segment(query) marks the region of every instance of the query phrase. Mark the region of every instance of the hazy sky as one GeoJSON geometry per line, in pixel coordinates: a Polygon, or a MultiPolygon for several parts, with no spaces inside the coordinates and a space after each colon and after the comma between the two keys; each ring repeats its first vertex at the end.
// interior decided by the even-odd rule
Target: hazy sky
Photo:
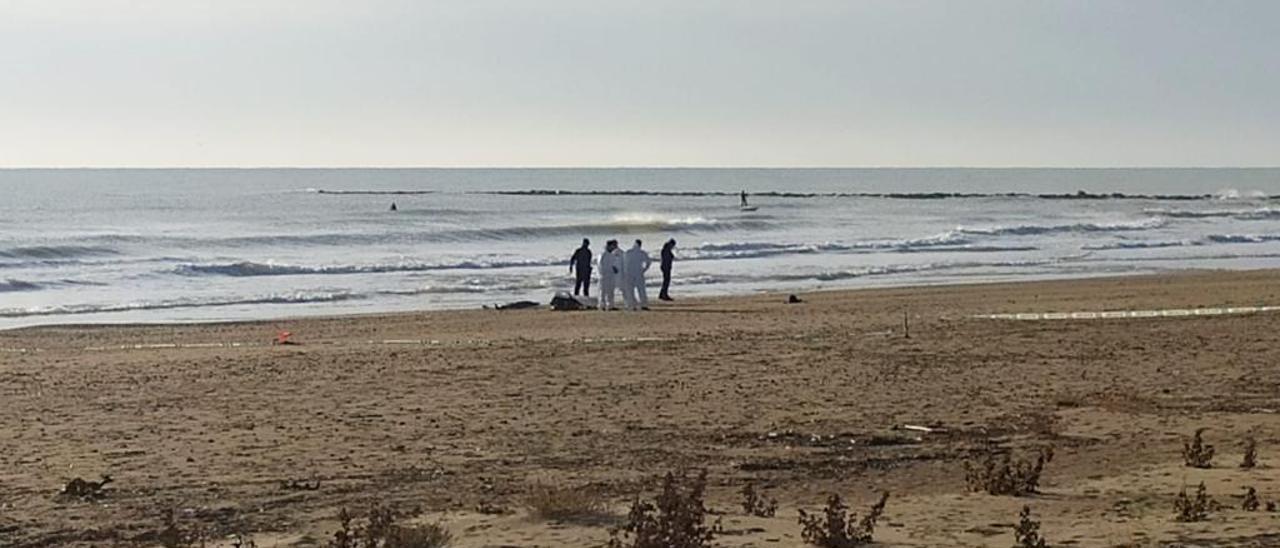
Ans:
{"type": "Polygon", "coordinates": [[[677,1],[539,0],[518,1],[0,0],[0,166],[1097,166],[1280,165],[1280,3],[1276,1],[1085,0],[677,1]]]}

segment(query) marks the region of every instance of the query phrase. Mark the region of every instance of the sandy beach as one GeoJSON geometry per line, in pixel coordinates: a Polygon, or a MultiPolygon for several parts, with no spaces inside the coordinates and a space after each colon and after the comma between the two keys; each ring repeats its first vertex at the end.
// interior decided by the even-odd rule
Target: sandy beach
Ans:
{"type": "Polygon", "coordinates": [[[874,538],[886,546],[1011,546],[1019,510],[1027,504],[1053,546],[1280,546],[1280,513],[1240,509],[1245,487],[1254,487],[1263,502],[1280,500],[1280,312],[1226,309],[1280,305],[1280,271],[1242,271],[1002,284],[894,288],[804,294],[800,305],[775,294],[681,301],[645,312],[460,311],[205,325],[43,327],[0,332],[0,545],[15,547],[149,545],[171,514],[179,527],[224,543],[234,533],[250,534],[260,546],[325,545],[341,508],[364,509],[373,500],[422,511],[415,521],[444,523],[460,546],[600,546],[609,538],[608,523],[557,523],[531,517],[522,500],[535,484],[588,485],[605,493],[619,520],[636,493],[652,496],[658,475],[677,468],[708,469],[707,506],[723,525],[720,546],[801,546],[797,509],[819,510],[828,493],[840,493],[859,514],[884,490],[892,494],[874,538]],[[990,452],[1028,453],[1053,445],[1038,494],[1017,497],[968,492],[964,464],[990,452]],[[1176,523],[1172,504],[1180,488],[1202,482],[1219,505],[1202,523],[1176,523]],[[1126,311],[1157,311],[1155,317],[1024,320],[987,318],[996,314],[1126,311]],[[1184,467],[1181,445],[1200,427],[1217,450],[1210,469],[1184,467]],[[773,518],[744,516],[738,491],[749,482],[780,502],[773,518]],[[72,478],[95,480],[104,473],[114,478],[102,496],[86,501],[57,494],[72,478]],[[1239,469],[1245,437],[1257,439],[1259,467],[1239,469]],[[290,331],[293,345],[271,345],[278,331],[290,331]]]}

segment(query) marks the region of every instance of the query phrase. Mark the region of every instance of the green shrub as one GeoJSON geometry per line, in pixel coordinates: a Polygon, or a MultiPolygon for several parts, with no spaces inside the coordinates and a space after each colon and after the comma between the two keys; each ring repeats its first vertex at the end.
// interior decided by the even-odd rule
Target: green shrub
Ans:
{"type": "Polygon", "coordinates": [[[873,542],[873,534],[876,523],[883,513],[889,495],[887,491],[860,521],[853,513],[847,512],[847,507],[838,494],[832,494],[828,499],[822,515],[811,515],[803,510],[799,510],[799,522],[802,526],[802,537],[807,543],[824,548],[847,548],[866,545],[873,542]]]}

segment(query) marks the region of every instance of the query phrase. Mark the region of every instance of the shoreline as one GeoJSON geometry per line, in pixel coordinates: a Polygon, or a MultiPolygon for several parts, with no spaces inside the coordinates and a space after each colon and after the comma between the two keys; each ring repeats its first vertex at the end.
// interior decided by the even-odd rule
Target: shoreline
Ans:
{"type": "MultiPolygon", "coordinates": [[[[1021,284],[1054,283],[1095,280],[1117,280],[1135,278],[1198,275],[1217,273],[1241,273],[1275,271],[1280,275],[1280,268],[1224,269],[1200,269],[1190,268],[1163,272],[1139,272],[1123,274],[1106,273],[1094,274],[1049,275],[1016,280],[966,281],[945,280],[934,283],[922,283],[918,280],[863,286],[836,288],[777,290],[767,290],[748,293],[733,293],[693,296],[679,299],[679,304],[698,303],[780,296],[784,298],[789,295],[817,295],[943,287],[967,288],[972,287],[992,287],[1021,284]]],[[[246,319],[234,319],[147,321],[40,323],[10,327],[0,327],[0,334],[23,331],[60,328],[69,329],[84,329],[158,327],[186,327],[206,325],[251,325],[268,323],[374,319],[379,318],[441,314],[488,310],[470,305],[455,307],[347,313],[325,313],[275,316],[246,319]]],[[[658,309],[671,307],[655,299],[652,304],[658,309]]],[[[544,303],[539,310],[549,310],[548,305],[544,303]]]]}

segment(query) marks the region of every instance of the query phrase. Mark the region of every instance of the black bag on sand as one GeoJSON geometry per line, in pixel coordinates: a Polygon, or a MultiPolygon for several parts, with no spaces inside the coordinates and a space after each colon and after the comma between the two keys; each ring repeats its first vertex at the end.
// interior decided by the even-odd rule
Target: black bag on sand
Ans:
{"type": "Polygon", "coordinates": [[[483,305],[482,308],[502,311],[505,310],[510,310],[531,309],[540,307],[541,305],[532,301],[516,301],[506,304],[500,304],[491,306],[489,305],[483,305]]]}
{"type": "Polygon", "coordinates": [[[565,292],[557,292],[550,303],[553,310],[562,311],[567,311],[584,310],[585,306],[576,299],[565,292]]]}

